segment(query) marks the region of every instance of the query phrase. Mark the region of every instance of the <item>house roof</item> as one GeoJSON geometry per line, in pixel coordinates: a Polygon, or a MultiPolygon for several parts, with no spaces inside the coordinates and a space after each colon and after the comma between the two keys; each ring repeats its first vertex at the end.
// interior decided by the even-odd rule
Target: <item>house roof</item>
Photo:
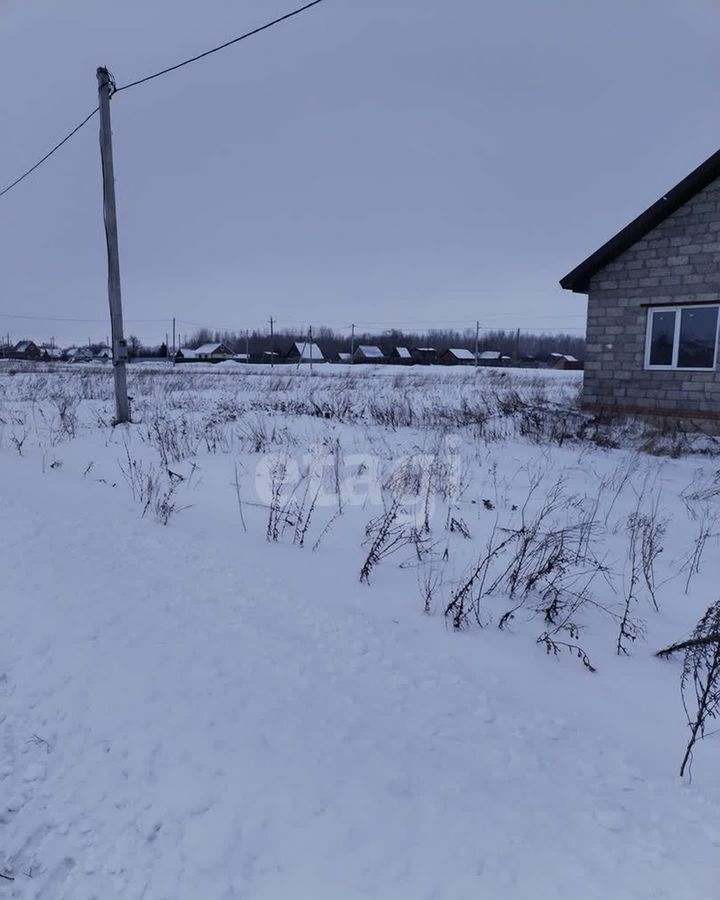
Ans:
{"type": "Polygon", "coordinates": [[[446,351],[459,359],[474,359],[474,354],[470,350],[462,348],[450,348],[446,351]]]}
{"type": "Polygon", "coordinates": [[[437,352],[435,348],[429,347],[415,347],[417,348],[413,348],[413,352],[432,353],[433,353],[437,352]]]}
{"type": "Polygon", "coordinates": [[[411,353],[409,349],[405,347],[397,347],[393,349],[399,358],[411,358],[411,353]]]}
{"type": "Polygon", "coordinates": [[[196,357],[196,351],[190,348],[185,348],[181,347],[178,351],[178,354],[184,356],[182,357],[191,359],[196,357]]]}
{"type": "Polygon", "coordinates": [[[559,281],[562,288],[580,293],[588,293],[591,278],[640,240],[714,181],[720,177],[720,149],[675,186],[563,278],[559,281]]]}
{"type": "Polygon", "coordinates": [[[479,358],[488,360],[493,359],[495,360],[503,358],[503,354],[499,351],[490,350],[486,350],[479,353],[479,358]]]}
{"type": "Polygon", "coordinates": [[[375,358],[382,358],[384,354],[380,348],[376,346],[372,345],[359,345],[356,349],[356,353],[360,353],[365,356],[375,358]]]}
{"type": "Polygon", "coordinates": [[[338,359],[345,361],[350,361],[352,358],[352,354],[348,352],[344,352],[340,351],[336,355],[338,359]]]}
{"type": "Polygon", "coordinates": [[[33,341],[23,341],[16,344],[15,348],[14,348],[16,352],[25,352],[30,349],[33,345],[33,341]]]}
{"type": "Polygon", "coordinates": [[[199,347],[194,351],[196,355],[207,355],[221,351],[222,350],[230,354],[233,352],[224,343],[206,343],[199,347]]]}
{"type": "Polygon", "coordinates": [[[301,359],[306,360],[312,359],[314,361],[322,360],[323,356],[318,345],[314,343],[306,343],[294,342],[290,351],[294,350],[301,359]]]}

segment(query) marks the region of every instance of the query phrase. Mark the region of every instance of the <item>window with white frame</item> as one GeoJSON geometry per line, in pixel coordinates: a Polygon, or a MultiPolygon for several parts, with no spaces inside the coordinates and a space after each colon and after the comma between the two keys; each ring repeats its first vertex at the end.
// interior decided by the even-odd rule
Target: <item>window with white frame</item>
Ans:
{"type": "Polygon", "coordinates": [[[645,366],[652,369],[715,370],[717,354],[720,305],[696,305],[691,306],[654,308],[649,310],[646,345],[645,366]]]}

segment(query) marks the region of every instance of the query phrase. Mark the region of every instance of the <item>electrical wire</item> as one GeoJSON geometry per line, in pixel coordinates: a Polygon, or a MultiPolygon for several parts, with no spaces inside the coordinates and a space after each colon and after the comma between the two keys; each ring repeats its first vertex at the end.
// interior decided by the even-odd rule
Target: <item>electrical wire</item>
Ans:
{"type": "Polygon", "coordinates": [[[200,60],[269,29],[299,15],[325,1],[323,0],[314,0],[267,23],[186,60],[116,88],[113,93],[119,93],[150,81],[200,60]]]}
{"type": "Polygon", "coordinates": [[[19,184],[43,164],[91,120],[100,111],[98,106],[92,112],[36,163],[17,179],[0,191],[0,198],[2,197],[19,184]]]}
{"type": "MultiPolygon", "coordinates": [[[[174,65],[119,87],[112,86],[112,93],[115,94],[150,81],[202,59],[239,42],[247,39],[299,15],[325,1],[323,0],[311,0],[313,1],[269,22],[213,48],[174,65]]],[[[41,166],[91,120],[100,111],[97,106],[86,118],[75,127],[45,155],[36,163],[16,179],[0,191],[0,198],[7,194],[41,166]]]]}
{"type": "MultiPolygon", "coordinates": [[[[83,323],[99,323],[107,321],[107,317],[103,318],[60,317],[54,316],[27,315],[21,314],[13,314],[0,312],[0,319],[29,320],[35,321],[83,323]]],[[[142,324],[152,324],[167,323],[171,321],[171,317],[159,319],[137,319],[129,318],[124,321],[142,324]]]]}
{"type": "MultiPolygon", "coordinates": [[[[268,322],[246,321],[243,328],[234,327],[221,327],[216,324],[202,323],[187,320],[175,319],[178,324],[217,333],[228,332],[239,332],[248,327],[259,328],[267,328],[268,322]]],[[[548,326],[535,326],[523,327],[486,324],[479,327],[481,332],[503,331],[536,334],[547,333],[548,326]]],[[[307,326],[307,320],[273,319],[276,329],[304,330],[307,326]]],[[[436,330],[445,330],[454,325],[464,325],[467,330],[474,330],[474,323],[467,320],[437,320],[437,324],[445,327],[436,330]]],[[[428,322],[403,320],[391,323],[406,330],[427,328],[428,322]]],[[[558,324],[551,333],[585,333],[585,326],[567,326],[558,324]]],[[[336,331],[347,331],[352,328],[352,324],[322,321],[318,326],[330,328],[336,331]]],[[[364,329],[371,330],[386,323],[363,321],[355,321],[355,328],[359,334],[364,329]]]]}

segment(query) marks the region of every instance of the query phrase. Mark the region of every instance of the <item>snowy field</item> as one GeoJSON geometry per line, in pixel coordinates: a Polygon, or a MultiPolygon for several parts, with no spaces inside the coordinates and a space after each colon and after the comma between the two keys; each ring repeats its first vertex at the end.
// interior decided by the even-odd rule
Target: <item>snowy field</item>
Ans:
{"type": "MultiPolygon", "coordinates": [[[[715,900],[720,894],[720,744],[711,722],[679,778],[690,733],[680,691],[683,655],[658,660],[656,651],[691,634],[706,609],[719,600],[720,454],[713,438],[660,433],[634,422],[598,422],[578,410],[582,373],[425,368],[346,367],[138,366],[129,369],[134,425],[114,428],[111,369],[0,363],[0,457],[2,645],[0,652],[0,897],[63,900],[552,900],[715,900]]],[[[692,720],[694,691],[685,695],[692,720]]]]}

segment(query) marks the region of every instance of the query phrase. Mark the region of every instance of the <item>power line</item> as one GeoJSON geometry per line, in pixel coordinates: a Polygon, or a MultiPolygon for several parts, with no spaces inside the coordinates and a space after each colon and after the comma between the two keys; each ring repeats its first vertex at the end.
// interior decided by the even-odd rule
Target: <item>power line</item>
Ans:
{"type": "MultiPolygon", "coordinates": [[[[211,49],[140,79],[113,89],[113,93],[117,93],[147,82],[174,71],[204,58],[239,42],[247,39],[301,14],[325,0],[313,0],[303,6],[211,49]]],[[[0,191],[0,199],[25,179],[42,165],[92,119],[100,111],[97,106],[85,119],[76,126],[60,141],[36,163],[15,180],[0,191]]]]}
{"type": "Polygon", "coordinates": [[[284,15],[224,43],[174,65],[170,66],[152,74],[116,88],[114,93],[118,93],[153,80],[211,55],[258,34],[292,18],[320,4],[323,0],[311,0],[313,1],[284,15]]]}
{"type": "Polygon", "coordinates": [[[2,197],[19,184],[37,169],[45,162],[66,143],[92,119],[99,112],[99,107],[96,107],[92,112],[36,163],[17,179],[0,191],[0,198],[2,197]]]}
{"type": "MultiPolygon", "coordinates": [[[[522,327],[510,324],[497,323],[480,325],[480,330],[484,332],[506,331],[536,334],[545,333],[547,328],[552,328],[554,333],[585,332],[585,326],[563,325],[559,323],[555,326],[542,325],[522,327]]],[[[238,326],[222,327],[216,324],[202,323],[186,320],[177,319],[178,323],[191,327],[219,333],[226,332],[239,332],[238,326]]],[[[275,319],[275,328],[305,329],[307,320],[275,319]]],[[[440,326],[437,330],[452,330],[452,326],[465,325],[467,331],[473,324],[468,320],[434,320],[434,324],[440,326]]],[[[349,330],[354,326],[349,324],[316,319],[316,324],[336,331],[349,330]]],[[[396,320],[393,324],[406,330],[426,327],[429,323],[416,320],[396,320]]],[[[356,329],[370,329],[389,324],[388,322],[356,321],[355,325],[356,329]]],[[[267,321],[244,321],[243,327],[267,328],[267,321]]]]}
{"type": "MultiPolygon", "coordinates": [[[[57,322],[88,323],[103,323],[107,321],[107,318],[92,318],[70,317],[44,316],[36,315],[14,314],[0,312],[0,319],[9,319],[57,322]]],[[[167,317],[162,319],[129,319],[126,321],[142,324],[151,324],[166,323],[170,320],[167,317]]]]}

